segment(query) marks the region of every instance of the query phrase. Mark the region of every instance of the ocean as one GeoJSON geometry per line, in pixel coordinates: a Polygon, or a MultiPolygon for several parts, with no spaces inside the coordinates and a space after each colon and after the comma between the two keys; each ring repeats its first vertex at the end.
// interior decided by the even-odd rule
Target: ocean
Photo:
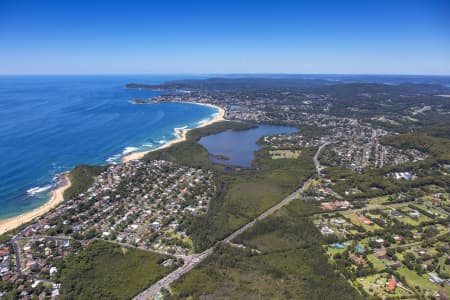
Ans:
{"type": "Polygon", "coordinates": [[[120,161],[123,156],[137,150],[146,150],[155,148],[175,138],[174,128],[186,127],[193,128],[201,122],[211,118],[218,112],[215,108],[193,104],[171,103],[163,103],[147,105],[136,105],[128,102],[134,98],[148,98],[159,95],[158,91],[125,89],[124,85],[129,82],[146,83],[160,83],[167,80],[184,78],[175,76],[0,76],[0,220],[32,210],[49,199],[51,189],[55,185],[54,176],[68,170],[79,164],[106,164],[120,161]]]}

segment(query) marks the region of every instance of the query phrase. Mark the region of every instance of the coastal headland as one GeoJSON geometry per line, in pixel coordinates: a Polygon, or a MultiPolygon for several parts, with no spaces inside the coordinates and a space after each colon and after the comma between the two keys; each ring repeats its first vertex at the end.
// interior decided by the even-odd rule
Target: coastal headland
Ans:
{"type": "MultiPolygon", "coordinates": [[[[0,220],[0,235],[5,233],[33,220],[34,219],[45,214],[63,202],[64,200],[63,193],[72,185],[68,173],[65,173],[61,184],[51,192],[51,196],[49,200],[41,206],[20,215],[2,220],[0,220]]],[[[158,150],[168,148],[175,144],[182,142],[186,140],[186,134],[192,129],[182,128],[177,128],[176,130],[177,138],[164,144],[159,147],[147,151],[135,152],[123,157],[123,162],[126,162],[143,158],[147,153],[158,150]]],[[[214,105],[205,103],[185,102],[186,103],[209,106],[218,110],[218,113],[214,115],[214,117],[200,124],[196,128],[204,127],[217,122],[224,121],[225,110],[221,107],[214,105]]],[[[150,104],[148,103],[135,103],[138,104],[150,104]]]]}
{"type": "MultiPolygon", "coordinates": [[[[145,155],[151,152],[159,150],[168,148],[175,144],[186,141],[186,136],[190,129],[184,128],[177,128],[176,130],[177,138],[173,140],[168,142],[161,146],[151,150],[136,152],[130,154],[123,157],[122,161],[125,162],[142,159],[145,155]]],[[[214,117],[200,124],[196,128],[204,127],[217,122],[224,121],[225,110],[221,107],[211,104],[207,103],[185,102],[180,103],[188,103],[192,104],[209,106],[214,108],[218,110],[218,113],[214,115],[214,117]]],[[[145,104],[158,103],[156,102],[152,102],[144,103],[140,102],[134,104],[145,104]]]]}
{"type": "Polygon", "coordinates": [[[21,214],[17,216],[2,220],[0,220],[0,235],[6,232],[14,229],[22,225],[31,221],[36,218],[41,216],[45,214],[57,206],[64,201],[63,195],[65,190],[66,190],[71,186],[71,182],[68,173],[62,173],[63,179],[59,186],[51,192],[51,196],[49,200],[44,204],[36,208],[31,211],[21,214]]]}

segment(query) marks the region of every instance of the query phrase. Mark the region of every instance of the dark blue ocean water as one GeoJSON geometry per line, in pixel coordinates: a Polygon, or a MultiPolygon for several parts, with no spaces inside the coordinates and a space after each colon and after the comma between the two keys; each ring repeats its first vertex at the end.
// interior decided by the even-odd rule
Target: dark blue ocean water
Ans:
{"type": "Polygon", "coordinates": [[[297,132],[298,128],[283,126],[260,125],[256,128],[243,131],[227,131],[201,138],[199,142],[202,145],[211,153],[215,155],[224,155],[229,159],[225,160],[221,160],[216,157],[211,157],[211,161],[216,163],[242,167],[250,167],[254,158],[254,152],[262,148],[256,143],[261,137],[271,135],[297,132]]]}
{"type": "Polygon", "coordinates": [[[158,95],[158,91],[123,89],[127,82],[159,83],[166,80],[182,78],[170,76],[37,76],[0,76],[0,219],[16,215],[39,206],[48,199],[54,175],[66,171],[79,164],[104,164],[108,161],[120,160],[122,155],[137,149],[147,149],[154,148],[175,137],[173,129],[185,126],[192,128],[202,121],[211,118],[217,111],[213,108],[198,105],[169,103],[146,105],[133,105],[127,101],[136,98],[146,98],[158,95]],[[42,192],[34,195],[27,193],[30,188],[41,188],[42,192]]]}

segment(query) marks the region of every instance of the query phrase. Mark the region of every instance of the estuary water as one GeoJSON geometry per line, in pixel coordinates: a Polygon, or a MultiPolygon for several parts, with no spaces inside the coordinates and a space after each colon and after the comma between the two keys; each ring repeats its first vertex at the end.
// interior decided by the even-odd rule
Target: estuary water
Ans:
{"type": "Polygon", "coordinates": [[[298,131],[298,128],[284,126],[260,125],[256,128],[240,131],[227,131],[201,138],[199,142],[202,145],[213,155],[210,159],[215,163],[224,164],[241,167],[250,167],[254,157],[254,152],[262,148],[256,143],[261,137],[271,135],[293,133],[298,131]],[[219,156],[226,156],[226,161],[219,156]]]}

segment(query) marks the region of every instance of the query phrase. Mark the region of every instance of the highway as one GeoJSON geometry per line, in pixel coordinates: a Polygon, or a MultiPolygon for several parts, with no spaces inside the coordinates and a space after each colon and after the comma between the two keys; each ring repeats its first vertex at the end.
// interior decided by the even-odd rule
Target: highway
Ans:
{"type": "MultiPolygon", "coordinates": [[[[152,299],[162,288],[169,289],[169,285],[191,270],[197,265],[203,261],[212,254],[217,244],[201,253],[185,257],[183,266],[175,270],[139,294],[132,299],[137,300],[143,300],[152,299]]],[[[254,226],[257,222],[262,220],[273,214],[281,208],[299,197],[304,190],[308,188],[313,178],[308,178],[301,187],[267,210],[253,220],[229,235],[217,243],[224,242],[230,242],[245,231],[254,226]]],[[[316,163],[321,150],[327,145],[323,144],[319,148],[314,156],[314,160],[319,175],[320,173],[320,163],[318,166],[316,163]]]]}
{"type": "Polygon", "coordinates": [[[212,247],[199,254],[192,255],[184,260],[183,266],[177,269],[166,276],[133,298],[133,299],[138,300],[142,300],[151,299],[163,288],[168,289],[170,284],[175,281],[179,279],[181,276],[185,274],[191,270],[197,265],[213,253],[213,247],[212,247]]]}
{"type": "MultiPolygon", "coordinates": [[[[177,280],[182,276],[187,273],[211,255],[218,244],[222,242],[230,242],[245,231],[252,227],[258,222],[268,217],[273,214],[281,208],[296,199],[298,199],[303,191],[308,188],[312,180],[312,177],[307,179],[301,187],[295,191],[251,221],[229,235],[208,249],[199,254],[187,255],[176,255],[161,251],[150,249],[143,249],[139,247],[134,247],[130,245],[116,242],[115,243],[125,247],[130,247],[169,256],[175,257],[184,261],[183,265],[166,276],[133,298],[133,299],[138,300],[151,299],[163,288],[168,289],[170,284],[177,280]]],[[[18,273],[21,274],[22,270],[20,259],[20,250],[16,242],[20,240],[34,240],[38,238],[43,238],[62,241],[70,240],[70,238],[47,236],[43,236],[28,238],[18,235],[11,240],[16,256],[16,264],[18,273]]],[[[320,175],[320,164],[317,160],[321,150],[327,145],[323,144],[318,149],[314,156],[314,161],[318,175],[320,175]]]]}
{"type": "Polygon", "coordinates": [[[319,157],[320,153],[323,149],[323,148],[329,144],[329,142],[325,142],[324,144],[320,145],[318,149],[313,158],[314,162],[314,163],[318,177],[322,176],[321,175],[321,169],[319,157]]]}

